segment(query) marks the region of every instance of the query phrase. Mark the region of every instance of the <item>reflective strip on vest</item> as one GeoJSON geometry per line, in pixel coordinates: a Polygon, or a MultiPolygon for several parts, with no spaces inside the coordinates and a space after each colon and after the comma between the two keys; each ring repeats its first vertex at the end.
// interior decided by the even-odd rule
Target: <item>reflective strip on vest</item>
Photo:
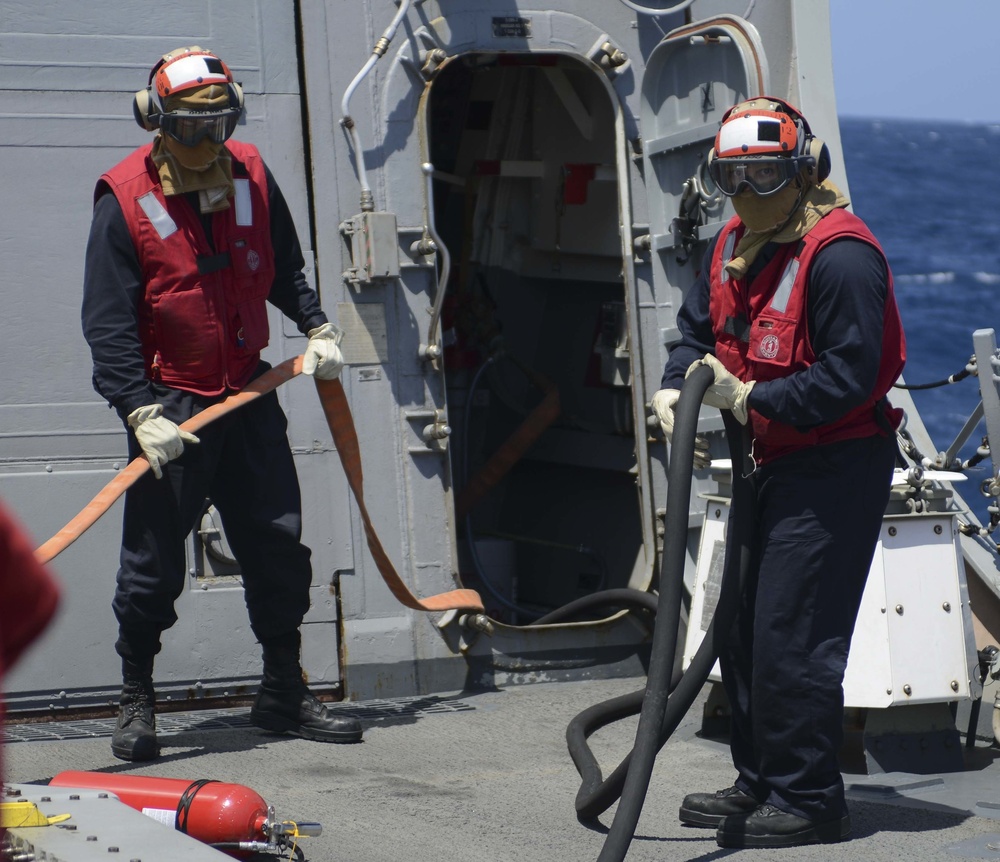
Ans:
{"type": "Polygon", "coordinates": [[[729,280],[729,274],[726,267],[731,260],[735,244],[735,231],[730,231],[726,237],[723,248],[722,259],[722,264],[720,281],[724,283],[729,280]]]}
{"type": "Polygon", "coordinates": [[[236,224],[240,226],[252,226],[253,222],[252,201],[250,190],[250,181],[247,179],[234,179],[235,195],[235,216],[236,224]]]}
{"type": "Polygon", "coordinates": [[[138,203],[157,232],[162,241],[178,230],[176,224],[152,191],[138,198],[138,203]]]}
{"type": "Polygon", "coordinates": [[[779,313],[784,313],[787,307],[799,268],[799,259],[793,258],[788,264],[769,306],[779,313]]]}

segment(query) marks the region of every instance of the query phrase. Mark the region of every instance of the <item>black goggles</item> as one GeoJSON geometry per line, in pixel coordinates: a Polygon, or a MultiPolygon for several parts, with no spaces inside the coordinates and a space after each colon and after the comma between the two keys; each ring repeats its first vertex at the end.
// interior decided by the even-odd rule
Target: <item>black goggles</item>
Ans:
{"type": "Polygon", "coordinates": [[[171,112],[160,115],[159,125],[161,130],[184,146],[194,147],[207,137],[217,144],[222,144],[231,137],[242,115],[242,109],[235,108],[223,111],[213,112],[171,112]]]}
{"type": "Polygon", "coordinates": [[[767,196],[782,190],[805,167],[801,159],[784,157],[735,159],[731,158],[715,159],[711,162],[710,171],[712,177],[721,192],[728,196],[734,196],[746,187],[761,196],[767,196]]]}

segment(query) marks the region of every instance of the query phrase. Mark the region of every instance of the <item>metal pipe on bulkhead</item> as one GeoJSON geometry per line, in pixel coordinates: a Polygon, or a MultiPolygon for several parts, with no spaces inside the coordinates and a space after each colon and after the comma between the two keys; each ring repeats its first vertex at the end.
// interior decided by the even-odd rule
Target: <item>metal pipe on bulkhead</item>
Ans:
{"type": "Polygon", "coordinates": [[[350,114],[349,104],[354,92],[376,63],[387,51],[390,43],[409,8],[412,0],[402,0],[398,9],[390,24],[377,41],[369,58],[346,89],[341,104],[342,117],[340,123],[347,130],[355,155],[356,171],[361,188],[360,206],[362,213],[375,211],[373,194],[369,185],[364,162],[364,150],[356,124],[350,114]]]}

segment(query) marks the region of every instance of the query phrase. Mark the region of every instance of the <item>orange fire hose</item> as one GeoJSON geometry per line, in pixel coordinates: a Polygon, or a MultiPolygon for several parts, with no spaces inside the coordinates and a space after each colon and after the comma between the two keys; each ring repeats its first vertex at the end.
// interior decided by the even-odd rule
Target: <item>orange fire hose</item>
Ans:
{"type": "MultiPolygon", "coordinates": [[[[480,612],[484,610],[482,601],[476,590],[458,589],[420,599],[411,592],[394,568],[373,527],[363,499],[363,478],[359,443],[342,383],[339,379],[327,380],[315,379],[315,385],[340,459],[361,514],[368,545],[380,574],[392,593],[404,606],[416,610],[435,612],[454,609],[480,612]]],[[[143,456],[132,461],[87,504],[69,523],[34,552],[41,563],[48,563],[77,539],[99,519],[121,495],[149,469],[149,463],[143,456]]],[[[208,408],[179,425],[182,429],[194,433],[218,418],[270,392],[301,373],[302,355],[286,360],[258,377],[239,392],[208,408]]]]}

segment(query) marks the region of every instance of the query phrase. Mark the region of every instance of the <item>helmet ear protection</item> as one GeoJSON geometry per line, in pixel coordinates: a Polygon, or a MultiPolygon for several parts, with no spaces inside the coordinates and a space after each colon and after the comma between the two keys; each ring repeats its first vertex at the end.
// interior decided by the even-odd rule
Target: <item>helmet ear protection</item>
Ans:
{"type": "Polygon", "coordinates": [[[172,51],[162,56],[150,72],[147,87],[135,93],[133,101],[133,115],[138,125],[147,131],[154,131],[160,127],[160,116],[165,113],[164,104],[167,97],[176,93],[214,83],[226,85],[229,107],[243,112],[244,104],[243,88],[234,79],[229,67],[214,54],[197,46],[190,46],[172,51]]]}
{"type": "Polygon", "coordinates": [[[824,141],[806,131],[802,146],[803,154],[812,158],[815,167],[810,169],[811,175],[815,182],[820,183],[829,177],[831,170],[831,157],[828,147],[824,141]]]}
{"type": "MultiPolygon", "coordinates": [[[[777,98],[764,96],[744,101],[730,108],[723,116],[721,121],[723,126],[733,115],[743,111],[757,110],[789,115],[795,126],[795,145],[786,150],[792,158],[805,158],[807,169],[812,180],[817,183],[822,182],[829,176],[831,169],[831,159],[828,147],[825,142],[813,135],[807,121],[797,109],[789,103],[777,98]]],[[[714,145],[710,150],[707,159],[707,167],[711,170],[712,163],[718,156],[714,145]]],[[[716,145],[721,139],[717,136],[716,145]]]]}

